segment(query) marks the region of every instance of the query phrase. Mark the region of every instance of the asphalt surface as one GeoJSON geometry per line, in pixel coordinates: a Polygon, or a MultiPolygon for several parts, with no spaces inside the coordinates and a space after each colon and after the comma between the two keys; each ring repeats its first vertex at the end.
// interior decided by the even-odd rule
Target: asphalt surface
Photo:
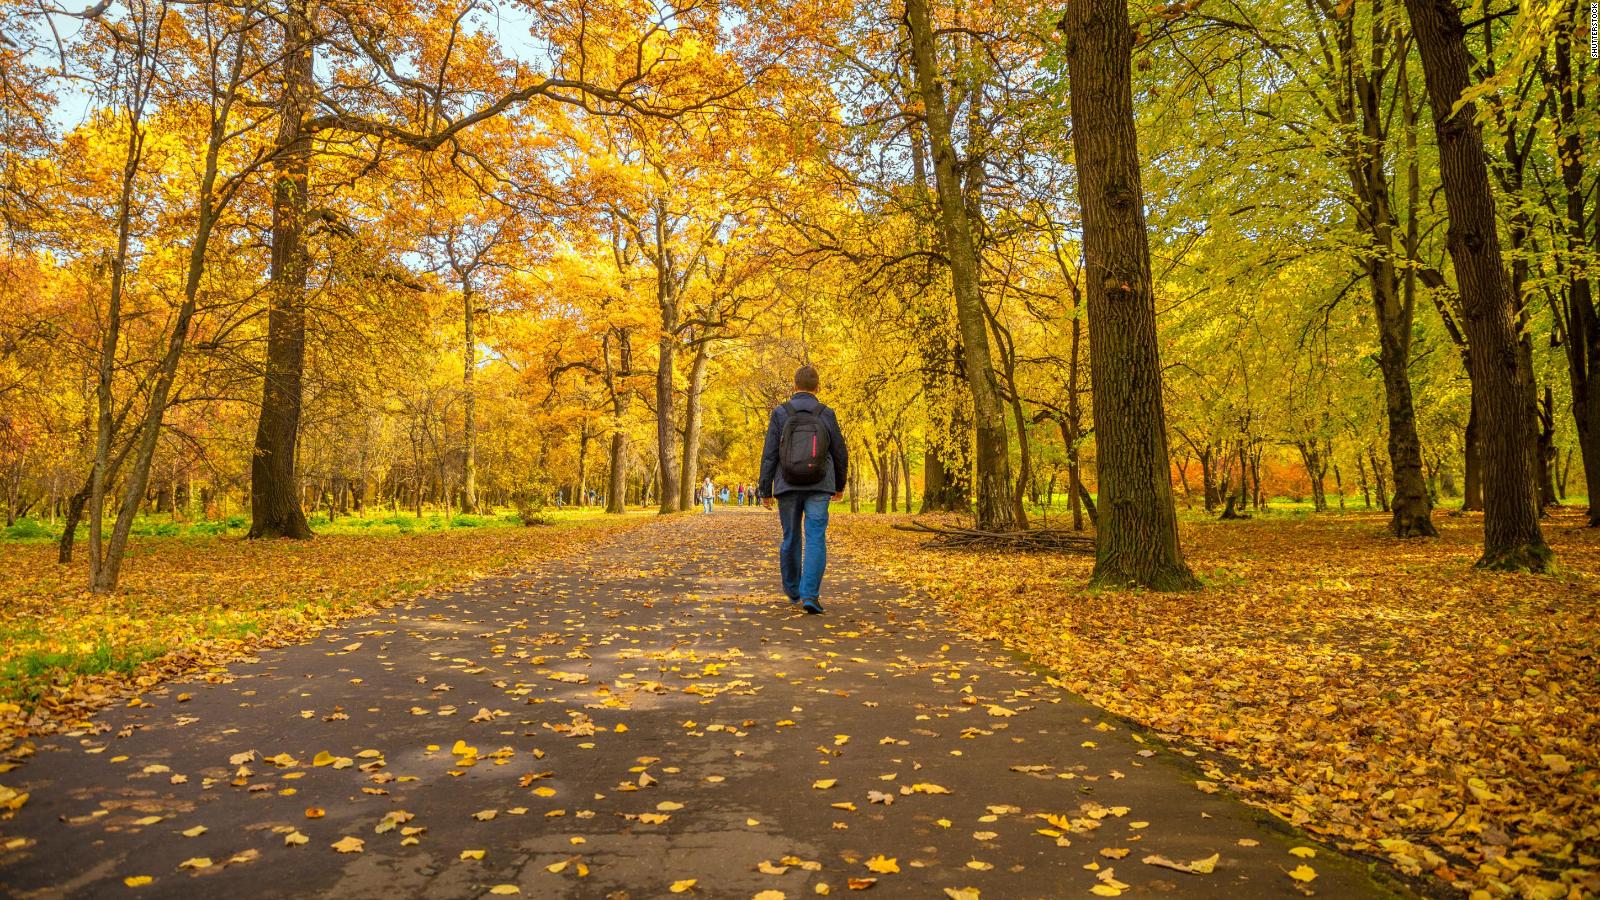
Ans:
{"type": "Polygon", "coordinates": [[[776,517],[758,510],[673,517],[600,539],[584,553],[438,595],[423,597],[187,683],[172,683],[101,714],[96,730],[52,736],[6,782],[33,795],[15,819],[0,826],[0,844],[22,835],[24,846],[0,852],[0,894],[15,897],[664,897],[797,898],[864,890],[881,897],[947,897],[946,889],[976,888],[982,898],[1173,895],[1186,897],[1379,896],[1392,889],[1369,879],[1367,865],[1316,845],[1226,794],[1195,786],[1201,775],[1178,754],[1062,690],[998,647],[953,635],[938,614],[835,546],[823,592],[824,616],[806,616],[783,599],[776,580],[776,517]],[[1317,873],[1310,883],[1289,877],[1302,864],[1317,873]]]}

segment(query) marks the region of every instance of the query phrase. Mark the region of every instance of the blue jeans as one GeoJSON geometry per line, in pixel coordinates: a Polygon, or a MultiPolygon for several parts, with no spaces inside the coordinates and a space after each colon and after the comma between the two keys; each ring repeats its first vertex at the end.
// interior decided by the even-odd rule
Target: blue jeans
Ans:
{"type": "Polygon", "coordinates": [[[783,586],[787,597],[801,600],[818,598],[826,563],[826,531],[829,513],[830,493],[814,491],[789,491],[777,497],[782,533],[780,552],[780,568],[783,586]]]}
{"type": "Polygon", "coordinates": [[[713,498],[710,494],[703,495],[704,512],[709,513],[713,511],[713,498]]]}

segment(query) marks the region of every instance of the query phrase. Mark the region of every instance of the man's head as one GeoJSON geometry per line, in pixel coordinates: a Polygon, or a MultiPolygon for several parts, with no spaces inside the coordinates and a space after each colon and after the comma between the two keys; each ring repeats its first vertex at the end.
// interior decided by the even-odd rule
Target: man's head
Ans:
{"type": "Polygon", "coordinates": [[[795,390],[813,393],[817,391],[820,385],[820,380],[816,369],[809,365],[804,365],[796,371],[794,378],[795,390]]]}

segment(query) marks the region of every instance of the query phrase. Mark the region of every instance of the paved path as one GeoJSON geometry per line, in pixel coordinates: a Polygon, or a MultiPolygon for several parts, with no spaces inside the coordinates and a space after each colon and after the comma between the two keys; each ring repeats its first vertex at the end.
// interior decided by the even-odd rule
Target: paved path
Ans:
{"type": "Polygon", "coordinates": [[[791,609],[775,589],[775,518],[751,510],[672,518],[600,540],[588,554],[397,607],[191,683],[173,684],[102,715],[103,732],[56,736],[7,780],[33,797],[0,837],[28,836],[27,846],[0,854],[0,893],[23,898],[65,896],[444,898],[492,895],[630,898],[670,896],[673,882],[695,880],[687,896],[747,898],[849,893],[849,878],[884,897],[944,897],[946,888],[978,888],[983,898],[1069,897],[1120,889],[1124,895],[1370,897],[1380,892],[1360,864],[1321,850],[1309,861],[1288,854],[1303,842],[1222,793],[1202,793],[1187,765],[994,648],[949,633],[934,613],[836,552],[821,618],[791,609]],[[1211,874],[1189,874],[1141,861],[1154,854],[1181,863],[1218,856],[1211,874]],[[1307,888],[1286,874],[1305,861],[1319,874],[1307,888]],[[151,876],[150,884],[129,889],[127,876],[151,876]]]}

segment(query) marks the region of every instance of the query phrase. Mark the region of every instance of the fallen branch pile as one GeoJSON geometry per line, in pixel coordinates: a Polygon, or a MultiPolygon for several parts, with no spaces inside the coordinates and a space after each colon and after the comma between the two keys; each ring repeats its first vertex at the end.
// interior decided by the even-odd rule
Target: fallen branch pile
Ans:
{"type": "Polygon", "coordinates": [[[897,530],[933,535],[932,544],[942,547],[957,549],[1000,550],[1016,552],[1041,552],[1093,554],[1095,550],[1095,539],[1091,534],[1055,529],[1039,529],[999,532],[957,527],[935,526],[920,522],[892,525],[897,530]]]}

